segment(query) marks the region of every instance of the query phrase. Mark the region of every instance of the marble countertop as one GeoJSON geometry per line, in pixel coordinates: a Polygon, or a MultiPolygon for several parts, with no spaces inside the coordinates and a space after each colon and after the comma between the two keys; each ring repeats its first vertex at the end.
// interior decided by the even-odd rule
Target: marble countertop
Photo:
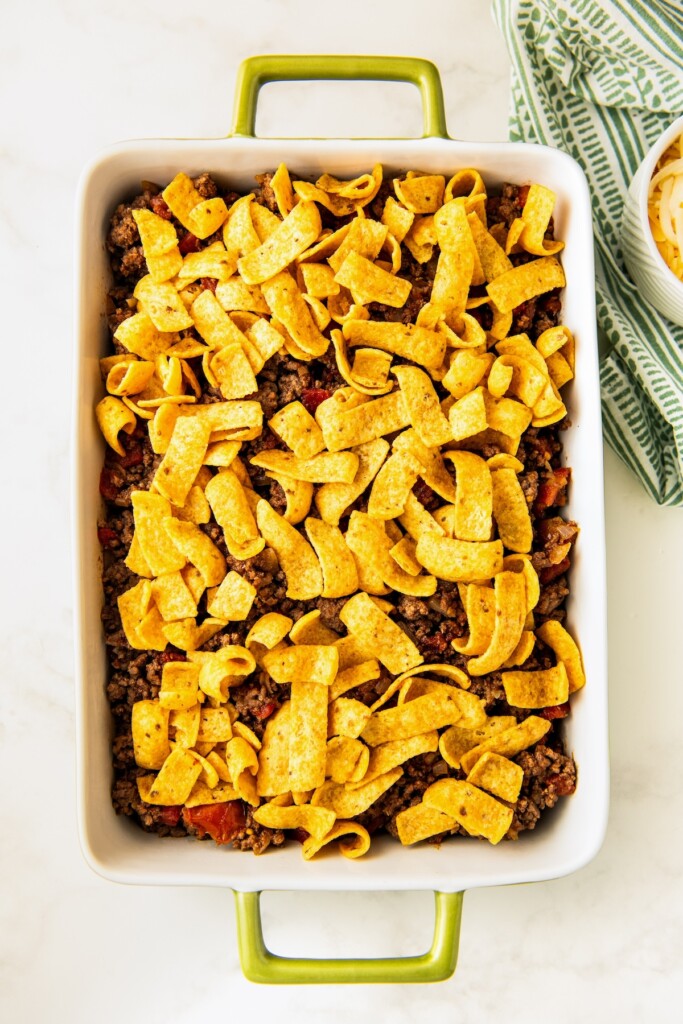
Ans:
{"type": "MultiPolygon", "coordinates": [[[[658,509],[610,451],[606,457],[610,656],[612,803],[606,842],[595,860],[577,874],[552,882],[471,892],[465,898],[459,965],[452,980],[435,986],[264,988],[245,982],[238,964],[232,894],[216,890],[124,887],[97,878],[81,858],[76,831],[69,488],[74,193],[81,167],[101,148],[122,138],[217,136],[228,130],[237,65],[247,55],[272,52],[368,52],[430,57],[442,71],[450,133],[467,140],[505,139],[509,61],[485,0],[429,0],[425,4],[360,0],[325,7],[306,0],[208,0],[197,6],[175,0],[130,0],[104,5],[68,0],[21,5],[13,0],[5,4],[0,82],[4,126],[0,165],[4,308],[2,421],[4,441],[2,676],[0,710],[2,789],[0,1011],[4,1020],[148,1024],[276,1015],[281,1022],[412,1021],[427,1011],[441,1021],[512,1024],[551,1014],[554,1021],[676,1021],[683,987],[683,800],[679,753],[683,704],[679,581],[683,556],[682,512],[658,509]]],[[[357,895],[276,893],[264,897],[265,935],[275,952],[374,956],[420,952],[429,944],[433,901],[426,893],[357,895]]],[[[406,85],[291,85],[265,89],[258,124],[261,134],[359,136],[420,134],[418,96],[406,85]]]]}

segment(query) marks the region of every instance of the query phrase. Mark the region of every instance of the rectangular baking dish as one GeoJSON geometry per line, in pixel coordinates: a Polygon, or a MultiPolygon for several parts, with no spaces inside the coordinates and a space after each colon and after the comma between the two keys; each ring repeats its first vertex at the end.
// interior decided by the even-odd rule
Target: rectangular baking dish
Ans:
{"type": "Polygon", "coordinates": [[[462,892],[469,888],[545,880],[565,875],[585,865],[600,848],[606,825],[608,802],[607,697],[602,447],[590,200],[585,176],[571,157],[549,148],[524,144],[457,142],[446,136],[440,76],[430,63],[404,57],[255,57],[243,63],[238,80],[233,134],[220,139],[135,141],[117,145],[98,157],[85,171],[80,185],[77,228],[73,515],[78,728],[79,830],[84,857],[97,873],[114,881],[146,885],[194,885],[231,887],[236,893],[242,966],[251,980],[272,982],[437,980],[449,976],[455,968],[462,892]],[[572,700],[572,714],[566,724],[567,745],[578,763],[579,781],[576,793],[557,807],[536,831],[495,847],[483,842],[456,841],[407,849],[388,839],[375,841],[368,857],[353,861],[331,855],[306,863],[295,843],[258,858],[198,841],[160,840],[114,814],[111,803],[110,714],[105,692],[106,661],[100,617],[102,603],[101,560],[96,528],[100,503],[98,484],[104,448],[92,411],[102,392],[98,361],[105,352],[108,338],[104,308],[110,273],[104,239],[114,205],[138,190],[140,179],[168,182],[180,169],[192,175],[208,169],[232,188],[249,191],[256,175],[284,161],[302,177],[315,177],[324,171],[348,178],[382,162],[386,174],[409,168],[449,175],[461,167],[477,167],[487,184],[539,182],[556,192],[555,231],[567,243],[562,255],[567,282],[563,302],[563,320],[577,337],[576,374],[567,399],[572,426],[566,435],[566,462],[574,468],[570,503],[565,512],[582,526],[572,570],[568,620],[582,647],[588,683],[572,700]],[[275,957],[266,950],[261,933],[258,894],[263,889],[342,890],[434,890],[438,897],[434,947],[422,957],[374,960],[309,961],[275,957]],[[409,81],[421,89],[426,135],[414,140],[273,140],[253,137],[258,90],[266,82],[286,79],[364,79],[409,81]]]}

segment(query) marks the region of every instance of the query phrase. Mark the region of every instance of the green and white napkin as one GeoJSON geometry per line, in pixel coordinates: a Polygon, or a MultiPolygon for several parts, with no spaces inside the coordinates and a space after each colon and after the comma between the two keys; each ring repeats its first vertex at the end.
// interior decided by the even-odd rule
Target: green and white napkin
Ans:
{"type": "Polygon", "coordinates": [[[597,315],[602,352],[601,377],[605,439],[635,473],[658,504],[683,506],[683,328],[676,326],[643,301],[624,269],[618,244],[624,197],[638,166],[654,141],[683,111],[683,2],[671,0],[493,0],[494,15],[506,40],[513,66],[510,135],[513,140],[547,144],[566,151],[582,165],[591,189],[596,252],[597,315]]]}

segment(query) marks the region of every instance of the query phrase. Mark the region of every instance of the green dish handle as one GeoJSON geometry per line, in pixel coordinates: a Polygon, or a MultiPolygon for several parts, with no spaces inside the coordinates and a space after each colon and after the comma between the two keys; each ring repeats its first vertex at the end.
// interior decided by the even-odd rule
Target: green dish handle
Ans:
{"type": "Polygon", "coordinates": [[[275,955],[268,950],[264,942],[260,911],[260,892],[235,892],[239,952],[243,973],[252,982],[268,984],[344,984],[436,982],[447,979],[453,974],[457,961],[463,893],[435,893],[435,926],[433,944],[429,951],[419,956],[363,959],[292,958],[275,955]]]}
{"type": "Polygon", "coordinates": [[[443,94],[439,72],[432,62],[420,58],[385,56],[327,55],[265,55],[251,57],[242,62],[238,70],[232,131],[232,136],[255,137],[255,119],[259,92],[262,86],[270,82],[297,80],[368,80],[409,82],[420,90],[423,107],[424,129],[423,137],[448,138],[445,117],[443,94]]]}

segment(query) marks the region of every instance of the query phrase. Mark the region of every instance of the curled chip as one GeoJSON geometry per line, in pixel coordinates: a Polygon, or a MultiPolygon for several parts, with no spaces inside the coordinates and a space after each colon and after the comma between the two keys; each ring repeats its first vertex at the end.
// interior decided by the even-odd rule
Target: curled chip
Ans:
{"type": "Polygon", "coordinates": [[[513,803],[518,799],[523,781],[524,773],[521,767],[508,759],[492,752],[487,752],[480,757],[468,775],[467,781],[491,793],[500,799],[513,803]]]}
{"type": "Polygon", "coordinates": [[[167,499],[161,495],[143,491],[133,491],[131,495],[135,527],[135,535],[141,553],[154,576],[179,570],[185,566],[187,559],[168,535],[165,529],[166,523],[171,520],[171,507],[167,499]]]}
{"type": "Polygon", "coordinates": [[[448,370],[443,378],[442,383],[450,392],[457,401],[477,388],[495,360],[492,353],[481,354],[464,349],[454,353],[448,370]]]}
{"type": "Polygon", "coordinates": [[[507,467],[492,470],[491,475],[493,491],[493,512],[502,542],[511,551],[525,553],[531,550],[533,533],[528,506],[515,469],[507,467]]]}
{"type": "Polygon", "coordinates": [[[273,277],[282,271],[317,240],[321,230],[320,214],[315,204],[309,201],[302,201],[291,210],[262,244],[247,255],[241,257],[238,262],[238,271],[244,282],[249,285],[259,284],[273,277]]]}
{"type": "Polygon", "coordinates": [[[355,687],[379,678],[381,673],[378,661],[373,658],[348,667],[339,671],[330,689],[330,699],[334,700],[355,687]]]}
{"type": "Polygon", "coordinates": [[[197,604],[180,571],[159,575],[152,583],[152,598],[165,622],[196,616],[197,612],[197,604]]]}
{"type": "Polygon", "coordinates": [[[443,363],[446,347],[446,337],[434,330],[412,324],[366,320],[351,320],[343,326],[343,335],[351,347],[360,345],[378,348],[410,360],[430,370],[438,370],[443,363]]]}
{"type": "Polygon", "coordinates": [[[217,522],[223,529],[228,550],[232,556],[243,560],[254,556],[262,550],[265,542],[260,534],[244,488],[233,470],[228,469],[212,477],[205,489],[205,494],[217,522]]]}
{"type": "Polygon", "coordinates": [[[146,388],[155,372],[155,364],[149,361],[136,360],[132,357],[123,357],[126,361],[119,362],[110,369],[106,379],[106,386],[111,395],[128,396],[141,392],[146,388]]]}
{"type": "Polygon", "coordinates": [[[404,845],[409,845],[454,829],[458,823],[456,819],[424,803],[420,803],[399,812],[396,816],[396,826],[400,842],[404,845]]]}
{"type": "Polygon", "coordinates": [[[566,703],[569,694],[567,673],[564,664],[561,662],[552,668],[538,671],[525,671],[517,670],[502,672],[501,677],[508,703],[513,707],[540,708],[566,703]]]}
{"type": "Polygon", "coordinates": [[[554,651],[558,659],[564,666],[568,679],[568,690],[570,694],[583,687],[586,681],[579,648],[574,640],[561,623],[554,620],[549,620],[536,631],[536,637],[554,651]]]}
{"type": "Polygon", "coordinates": [[[149,273],[155,283],[161,283],[175,276],[182,267],[183,259],[178,248],[178,238],[174,227],[170,222],[148,210],[136,209],[131,212],[138,228],[149,273]]]}
{"type": "Polygon", "coordinates": [[[369,849],[371,842],[370,835],[365,827],[355,821],[336,821],[334,825],[321,840],[311,836],[304,840],[302,851],[305,860],[309,860],[324,846],[339,839],[339,850],[345,858],[354,859],[364,855],[369,849]]]}
{"type": "Polygon", "coordinates": [[[339,270],[349,253],[354,252],[368,260],[372,261],[378,256],[387,236],[387,227],[374,220],[366,219],[364,215],[359,215],[351,222],[349,230],[339,247],[328,259],[329,266],[335,273],[339,270]]]}
{"type": "Polygon", "coordinates": [[[410,452],[398,450],[389,456],[380,469],[373,482],[368,503],[368,514],[372,517],[383,520],[394,519],[404,512],[409,495],[421,471],[421,464],[410,452]]]}
{"type": "Polygon", "coordinates": [[[473,277],[476,250],[473,241],[463,200],[455,199],[443,206],[435,216],[434,222],[440,251],[429,304],[420,311],[418,321],[427,325],[429,318],[438,319],[440,315],[445,315],[446,323],[454,329],[458,328],[461,316],[465,311],[469,290],[473,277]]]}
{"type": "Polygon", "coordinates": [[[455,497],[455,489],[452,477],[447,469],[441,452],[436,448],[430,448],[422,443],[413,429],[409,429],[398,435],[393,442],[394,449],[410,452],[418,461],[421,467],[420,476],[428,486],[447,501],[453,501],[455,497]]]}
{"type": "Polygon", "coordinates": [[[156,700],[140,700],[133,704],[131,724],[135,762],[140,767],[151,769],[160,769],[170,752],[168,728],[169,718],[169,711],[156,700]]]}
{"type": "Polygon", "coordinates": [[[470,834],[483,836],[495,845],[504,837],[512,821],[513,811],[509,808],[470,783],[454,779],[443,779],[431,785],[425,792],[423,799],[426,804],[453,818],[470,834]]]}
{"type": "Polygon", "coordinates": [[[523,574],[504,570],[494,576],[494,596],[495,604],[493,633],[485,651],[469,660],[467,668],[470,675],[483,675],[496,670],[512,655],[521,639],[527,613],[526,581],[523,574]]]}
{"type": "Polygon", "coordinates": [[[321,595],[323,586],[322,571],[317,557],[312,547],[295,528],[273,510],[266,500],[259,500],[256,509],[257,522],[262,535],[268,545],[275,551],[281,568],[287,579],[287,597],[297,600],[308,600],[321,595]]]}
{"type": "Polygon", "coordinates": [[[333,682],[337,672],[339,661],[338,650],[333,646],[310,645],[298,644],[290,647],[271,651],[262,658],[262,666],[276,683],[299,682],[315,682],[329,686],[333,682]]]}
{"type": "Polygon", "coordinates": [[[484,542],[472,542],[446,537],[430,531],[421,535],[417,540],[416,555],[419,562],[432,574],[438,578],[454,582],[473,582],[490,579],[503,570],[503,547],[500,540],[484,542]]]}
{"type": "Polygon", "coordinates": [[[364,812],[403,775],[403,771],[399,766],[370,781],[352,790],[343,784],[327,781],[314,792],[311,802],[315,807],[330,809],[337,818],[352,818],[364,812]]]}
{"type": "Polygon", "coordinates": [[[187,175],[181,172],[173,180],[162,193],[162,197],[176,218],[192,233],[198,238],[203,239],[217,231],[226,218],[228,213],[224,200],[220,198],[205,200],[187,175]]]}
{"type": "Polygon", "coordinates": [[[305,520],[306,532],[319,561],[323,579],[322,598],[337,598],[353,594],[358,588],[358,575],[353,555],[349,549],[339,528],[316,518],[310,517],[305,520]]]}
{"type": "Polygon", "coordinates": [[[435,593],[437,584],[433,576],[420,575],[422,566],[418,566],[418,574],[408,573],[400,567],[392,555],[393,541],[388,534],[384,523],[364,513],[353,512],[350,517],[346,540],[355,557],[358,570],[358,577],[366,591],[380,596],[387,592],[387,587],[392,588],[398,592],[417,597],[430,597],[435,593]]]}
{"type": "Polygon", "coordinates": [[[293,620],[287,616],[274,612],[270,612],[260,617],[251,628],[245,639],[245,645],[249,650],[252,645],[258,644],[271,650],[284,640],[292,626],[293,620]]]}
{"type": "Polygon", "coordinates": [[[303,615],[294,624],[289,632],[290,641],[295,644],[326,646],[333,643],[339,639],[339,634],[325,626],[321,619],[321,613],[319,609],[315,609],[303,615]]]}
{"type": "Polygon", "coordinates": [[[424,661],[417,648],[405,633],[383,612],[378,608],[367,594],[359,593],[350,598],[339,613],[339,617],[351,634],[358,638],[390,672],[400,673],[424,661]]]}
{"type": "Polygon", "coordinates": [[[253,814],[254,819],[260,824],[273,829],[293,829],[302,828],[315,839],[322,839],[332,828],[336,819],[335,813],[327,807],[306,805],[294,806],[279,806],[271,802],[258,808],[253,814]]]}
{"type": "Polygon", "coordinates": [[[145,312],[139,312],[125,320],[119,325],[114,334],[114,338],[127,350],[145,360],[154,360],[158,354],[165,352],[178,341],[177,333],[157,329],[149,315],[145,312]]]}
{"type": "Polygon", "coordinates": [[[126,455],[118,435],[122,431],[130,435],[135,429],[137,420],[134,414],[122,401],[112,396],[107,396],[98,403],[96,410],[96,416],[98,424],[107,443],[121,456],[126,455]]]}
{"type": "Polygon", "coordinates": [[[357,456],[351,452],[324,452],[302,460],[292,453],[273,449],[261,452],[250,459],[251,464],[270,471],[275,474],[289,476],[296,480],[301,480],[314,483],[353,483],[360,462],[357,456]]]}
{"type": "Polygon", "coordinates": [[[485,430],[488,425],[487,411],[484,388],[478,387],[454,402],[449,411],[450,426],[454,440],[459,441],[469,438],[485,430]]]}
{"type": "Polygon", "coordinates": [[[519,724],[503,730],[487,738],[461,756],[461,766],[465,772],[469,772],[482,754],[488,751],[492,751],[508,757],[513,756],[537,742],[548,732],[551,723],[543,718],[531,715],[519,724]]]}
{"type": "Polygon", "coordinates": [[[529,253],[539,256],[554,255],[564,247],[563,241],[550,241],[545,238],[555,203],[555,194],[550,190],[538,184],[532,184],[529,189],[521,217],[516,219],[510,226],[506,248],[508,252],[515,246],[529,253]]]}
{"type": "Polygon", "coordinates": [[[445,179],[443,175],[421,175],[409,173],[405,179],[394,179],[394,188],[397,197],[406,209],[414,214],[425,214],[434,213],[442,205],[445,185],[445,179]]]}
{"type": "Polygon", "coordinates": [[[487,286],[487,292],[501,313],[510,312],[524,302],[555,288],[565,287],[565,276],[560,264],[553,256],[546,256],[512,268],[494,279],[487,286]]]}
{"type": "Polygon", "coordinates": [[[286,506],[283,516],[286,522],[294,525],[303,521],[309,514],[314,491],[314,487],[312,483],[295,479],[283,474],[277,475],[272,472],[266,472],[266,476],[277,481],[284,493],[286,501],[286,506]]]}
{"type": "Polygon", "coordinates": [[[256,791],[256,781],[255,776],[258,770],[258,760],[256,752],[246,740],[238,736],[234,736],[226,743],[225,758],[231,783],[238,795],[252,806],[257,807],[260,801],[256,791]]]}

